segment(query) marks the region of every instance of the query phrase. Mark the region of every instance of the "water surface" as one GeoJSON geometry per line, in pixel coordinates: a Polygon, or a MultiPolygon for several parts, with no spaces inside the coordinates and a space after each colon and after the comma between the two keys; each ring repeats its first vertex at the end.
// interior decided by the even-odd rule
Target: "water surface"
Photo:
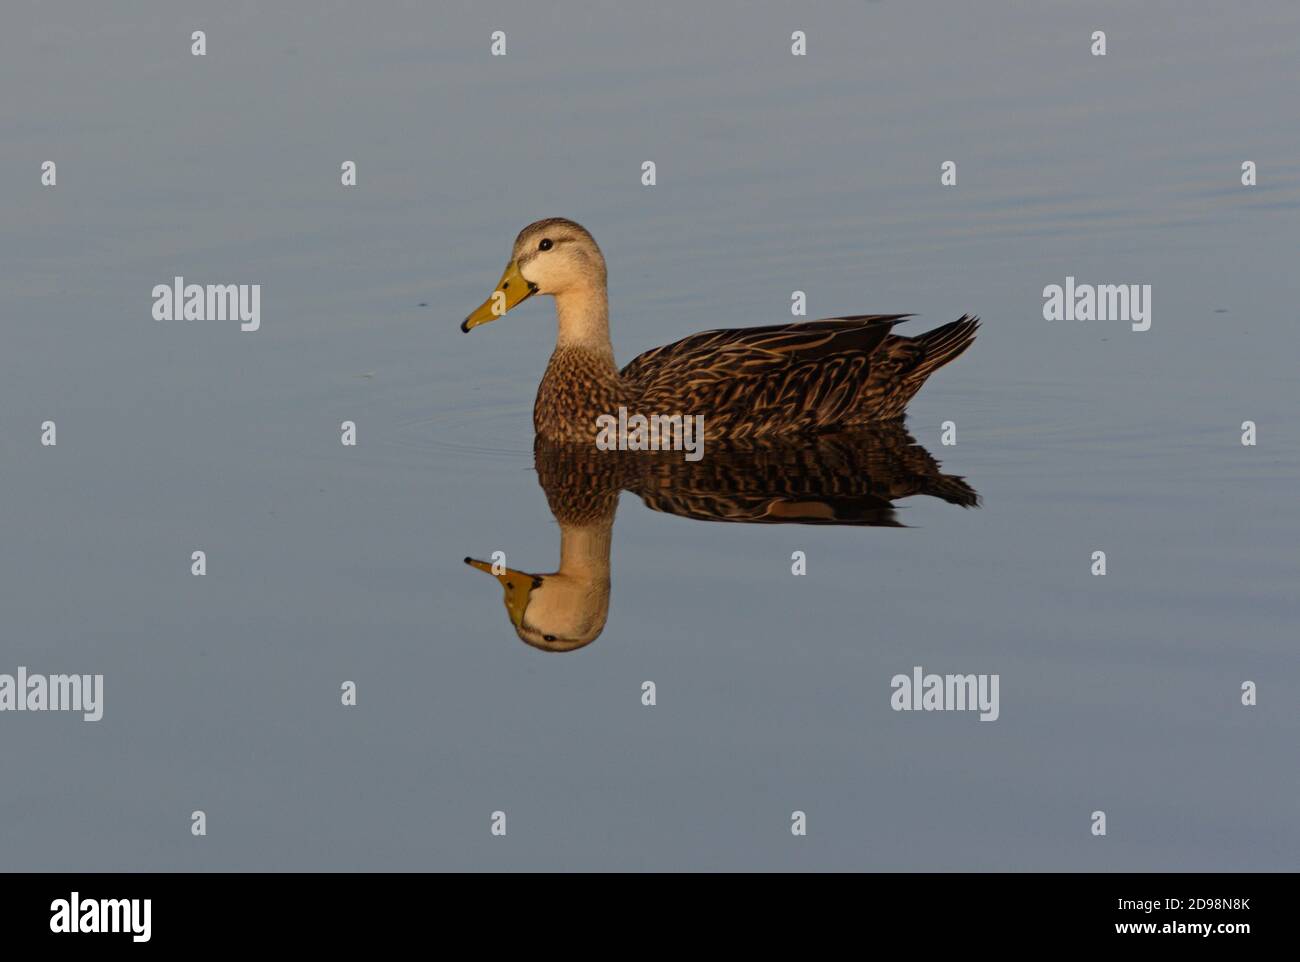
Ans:
{"type": "Polygon", "coordinates": [[[53,714],[0,715],[0,866],[15,869],[560,869],[1243,870],[1297,867],[1297,412],[1300,6],[1278,0],[1237,15],[1209,2],[1144,4],[664,3],[621,10],[580,4],[29,5],[10,10],[0,46],[1,140],[0,453],[4,465],[1,670],[104,672],[107,704],[99,724],[53,714]],[[618,359],[705,328],[786,321],[792,290],[807,291],[810,316],[912,310],[917,333],[971,311],[985,321],[979,341],[912,402],[908,430],[984,499],[978,510],[913,496],[894,506],[901,527],[715,524],[654,510],[625,492],[612,530],[610,614],[599,640],[575,653],[552,655],[521,645],[501,608],[501,589],[462,564],[501,549],[520,570],[552,571],[559,532],[533,464],[531,401],[555,335],[550,303],[540,298],[468,337],[456,325],[491,289],[520,226],[551,214],[582,221],[606,251],[618,359]],[[912,670],[1000,673],[1001,718],[891,711],[889,678],[912,670]],[[177,275],[202,283],[262,283],[263,326],[152,321],[150,288],[177,275]],[[1153,285],[1153,326],[1042,320],[1043,286],[1079,281],[1153,285]],[[508,56],[486,55],[493,29],[507,31],[508,56]],[[1092,30],[1108,31],[1108,57],[1088,55],[1092,30]],[[808,32],[809,56],[789,56],[792,30],[808,32]],[[342,680],[358,683],[358,708],[339,706],[342,680]],[[57,448],[38,445],[43,420],[58,421],[57,448]],[[189,55],[191,30],[207,30],[208,56],[189,55]],[[209,836],[190,837],[192,810],[208,812],[209,836]],[[342,161],[358,163],[358,188],[338,185],[342,161]],[[1089,813],[1107,811],[1109,836],[1090,836],[1089,813]],[[506,839],[488,834],[493,810],[509,813],[506,839]],[[958,186],[938,186],[942,161],[958,163],[958,186]],[[208,576],[189,575],[193,549],[208,552],[208,576]],[[339,445],[341,421],[358,424],[358,447],[339,445]],[[38,184],[45,159],[58,162],[58,187],[38,184]],[[808,813],[808,837],[790,837],[794,809],[808,813]],[[1245,679],[1259,684],[1258,707],[1238,703],[1245,679]],[[1107,551],[1107,577],[1089,575],[1092,551],[1107,551]],[[1242,161],[1258,164],[1259,186],[1240,186],[1242,161]],[[642,161],[657,162],[658,185],[640,186],[642,161]],[[1239,443],[1245,419],[1259,424],[1258,446],[1239,443]],[[641,706],[642,681],[657,683],[658,705],[641,706]],[[808,576],[791,576],[791,552],[806,553],[808,576]],[[958,444],[940,445],[942,422],[956,422],[958,444]]]}

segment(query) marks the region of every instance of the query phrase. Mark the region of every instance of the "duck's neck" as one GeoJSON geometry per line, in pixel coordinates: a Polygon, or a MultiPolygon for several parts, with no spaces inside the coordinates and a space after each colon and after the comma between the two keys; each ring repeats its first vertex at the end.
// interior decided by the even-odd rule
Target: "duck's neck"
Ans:
{"type": "Polygon", "coordinates": [[[561,540],[559,572],[579,580],[594,581],[604,579],[607,583],[610,573],[610,556],[612,533],[612,520],[581,526],[571,526],[561,525],[561,540]]]}
{"type": "Polygon", "coordinates": [[[616,371],[609,329],[608,299],[604,284],[592,284],[573,287],[555,295],[558,323],[557,350],[577,350],[607,363],[611,371],[616,371]]]}

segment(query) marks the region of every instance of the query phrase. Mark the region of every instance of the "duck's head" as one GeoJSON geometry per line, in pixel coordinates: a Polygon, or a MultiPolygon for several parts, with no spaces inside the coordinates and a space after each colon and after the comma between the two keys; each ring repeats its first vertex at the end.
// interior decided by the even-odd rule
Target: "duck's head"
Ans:
{"type": "Polygon", "coordinates": [[[465,332],[497,318],[534,294],[564,295],[571,293],[584,293],[596,289],[603,291],[606,281],[606,269],[603,255],[589,232],[576,222],[562,218],[550,218],[535,222],[524,228],[516,238],[510,260],[493,294],[462,323],[461,328],[465,332]]]}
{"type": "Polygon", "coordinates": [[[549,652],[568,652],[584,647],[594,641],[604,629],[608,615],[610,584],[607,569],[603,577],[562,572],[540,575],[532,574],[501,566],[494,570],[493,564],[466,557],[465,563],[481,571],[494,575],[503,586],[505,607],[519,638],[530,646],[549,652]]]}

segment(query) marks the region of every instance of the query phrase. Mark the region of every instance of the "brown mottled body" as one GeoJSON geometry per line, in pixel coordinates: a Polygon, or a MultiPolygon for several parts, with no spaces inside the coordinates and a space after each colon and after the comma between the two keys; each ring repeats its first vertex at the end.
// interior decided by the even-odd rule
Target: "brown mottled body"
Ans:
{"type": "Polygon", "coordinates": [[[554,440],[577,440],[594,442],[597,433],[596,420],[600,415],[610,414],[616,417],[620,405],[628,406],[630,393],[609,359],[578,347],[560,346],[553,353],[538,390],[534,408],[534,425],[536,433],[554,440]]]}
{"type": "Polygon", "coordinates": [[[902,418],[908,402],[932,372],[966,350],[979,323],[966,317],[913,339],[888,333],[905,315],[882,315],[817,321],[770,327],[705,332],[642,354],[619,372],[605,356],[569,346],[555,350],[539,388],[533,414],[536,432],[551,440],[594,441],[599,415],[616,415],[622,405],[629,415],[703,415],[706,439],[739,439],[822,433],[902,418]]]}

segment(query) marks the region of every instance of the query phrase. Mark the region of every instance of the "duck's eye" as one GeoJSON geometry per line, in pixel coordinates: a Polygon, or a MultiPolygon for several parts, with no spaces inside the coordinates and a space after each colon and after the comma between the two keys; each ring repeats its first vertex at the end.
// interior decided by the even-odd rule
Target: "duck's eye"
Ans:
{"type": "Polygon", "coordinates": [[[539,251],[549,251],[553,246],[553,242],[549,239],[542,239],[539,244],[539,251]]]}
{"type": "Polygon", "coordinates": [[[547,642],[556,642],[556,636],[551,634],[546,634],[548,635],[544,635],[544,640],[547,642]]]}

